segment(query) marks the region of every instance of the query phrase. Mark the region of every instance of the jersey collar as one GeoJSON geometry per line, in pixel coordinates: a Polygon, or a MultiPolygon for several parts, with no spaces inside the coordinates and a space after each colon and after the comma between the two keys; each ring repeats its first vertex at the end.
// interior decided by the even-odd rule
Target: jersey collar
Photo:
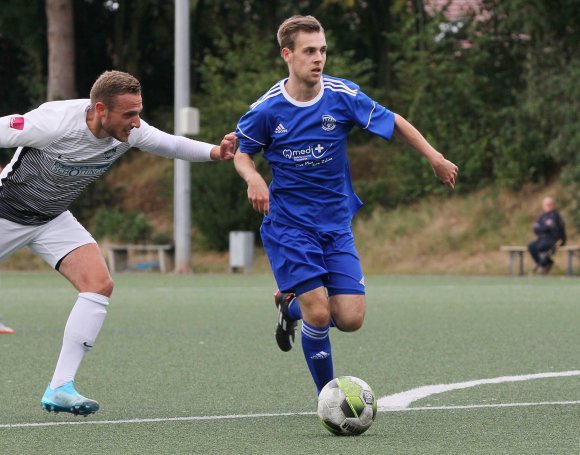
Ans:
{"type": "Polygon", "coordinates": [[[321,75],[321,88],[319,92],[316,97],[311,100],[304,102],[298,101],[291,97],[285,89],[285,85],[288,79],[289,78],[283,79],[285,80],[280,81],[280,88],[283,95],[286,100],[292,104],[298,107],[306,107],[311,106],[315,104],[322,98],[324,91],[324,79],[321,75]]]}

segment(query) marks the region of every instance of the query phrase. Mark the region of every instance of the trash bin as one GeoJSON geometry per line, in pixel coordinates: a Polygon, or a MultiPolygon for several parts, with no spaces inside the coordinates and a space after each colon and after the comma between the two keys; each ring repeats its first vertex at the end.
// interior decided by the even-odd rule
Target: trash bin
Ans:
{"type": "Polygon", "coordinates": [[[229,255],[230,271],[235,273],[239,272],[243,269],[247,271],[252,269],[254,258],[254,233],[250,231],[231,231],[229,234],[229,255]]]}

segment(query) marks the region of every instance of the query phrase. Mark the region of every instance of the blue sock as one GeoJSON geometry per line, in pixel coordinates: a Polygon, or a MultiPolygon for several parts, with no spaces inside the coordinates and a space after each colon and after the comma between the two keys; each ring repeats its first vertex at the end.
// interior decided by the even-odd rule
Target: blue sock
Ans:
{"type": "Polygon", "coordinates": [[[319,395],[323,387],[334,378],[333,373],[333,364],[331,352],[331,346],[329,334],[329,325],[322,328],[315,327],[303,321],[302,326],[302,346],[306,362],[316,386],[319,395]]]}
{"type": "Polygon", "coordinates": [[[302,318],[302,314],[300,306],[297,298],[295,296],[294,298],[288,307],[288,315],[291,319],[296,320],[301,320],[302,318]]]}

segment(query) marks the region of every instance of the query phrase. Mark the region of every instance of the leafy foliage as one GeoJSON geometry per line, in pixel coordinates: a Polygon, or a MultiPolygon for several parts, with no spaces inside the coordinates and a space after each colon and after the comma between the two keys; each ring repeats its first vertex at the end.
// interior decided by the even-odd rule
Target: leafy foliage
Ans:
{"type": "MultiPolygon", "coordinates": [[[[335,0],[294,2],[199,0],[191,3],[192,104],[202,110],[202,140],[214,142],[233,129],[248,105],[287,73],[274,37],[279,24],[291,14],[314,14],[325,26],[329,48],[326,73],[355,80],[368,95],[412,121],[434,146],[461,167],[456,192],[467,192],[495,184],[516,189],[528,182],[540,184],[560,177],[569,184],[572,201],[580,210],[580,133],[576,125],[580,114],[580,3],[576,0],[481,0],[483,15],[462,18],[463,26],[451,27],[443,15],[428,16],[423,1],[387,0],[335,0]]],[[[144,117],[163,130],[173,127],[173,3],[160,0],[122,0],[117,10],[107,9],[102,2],[86,0],[75,2],[75,19],[77,58],[77,93],[86,97],[94,79],[105,69],[115,68],[132,72],[143,82],[145,103],[144,117]]],[[[44,100],[46,75],[46,20],[43,0],[5,0],[0,11],[0,115],[27,111],[44,100]]],[[[393,207],[444,191],[425,162],[397,142],[387,144],[356,131],[351,137],[354,184],[369,211],[376,207],[393,207]]],[[[260,221],[245,199],[246,187],[230,165],[192,166],[193,221],[211,248],[224,248],[228,229],[256,229],[260,221]]],[[[106,201],[119,201],[114,189],[105,187],[80,200],[75,209],[85,221],[106,201]]],[[[0,164],[4,164],[12,152],[0,151],[0,164]]],[[[265,162],[258,165],[267,173],[265,162]]]]}
{"type": "Polygon", "coordinates": [[[146,242],[151,240],[153,230],[146,218],[143,214],[123,212],[118,209],[102,208],[97,211],[92,217],[91,222],[93,233],[97,238],[105,238],[112,241],[129,242],[146,242]]]}

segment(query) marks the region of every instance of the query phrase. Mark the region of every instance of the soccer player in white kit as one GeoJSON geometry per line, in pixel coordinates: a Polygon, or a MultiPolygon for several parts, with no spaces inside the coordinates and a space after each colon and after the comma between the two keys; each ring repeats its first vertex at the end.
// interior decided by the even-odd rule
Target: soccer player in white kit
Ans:
{"type": "Polygon", "coordinates": [[[79,394],[74,387],[74,378],[85,353],[92,348],[104,321],[114,284],[98,245],[90,234],[67,209],[86,187],[109,169],[113,162],[131,148],[136,148],[166,157],[194,161],[229,160],[233,158],[236,138],[234,132],[225,135],[219,146],[165,133],[148,124],[139,117],[142,110],[141,85],[132,75],[120,71],[106,71],[96,80],[90,92],[90,99],[82,99],[48,102],[23,115],[11,115],[0,118],[0,148],[18,147],[12,161],[0,172],[0,261],[25,245],[71,282],[79,293],[65,327],[62,346],[54,373],[41,401],[43,410],[88,415],[100,409],[98,403],[79,394]]]}

